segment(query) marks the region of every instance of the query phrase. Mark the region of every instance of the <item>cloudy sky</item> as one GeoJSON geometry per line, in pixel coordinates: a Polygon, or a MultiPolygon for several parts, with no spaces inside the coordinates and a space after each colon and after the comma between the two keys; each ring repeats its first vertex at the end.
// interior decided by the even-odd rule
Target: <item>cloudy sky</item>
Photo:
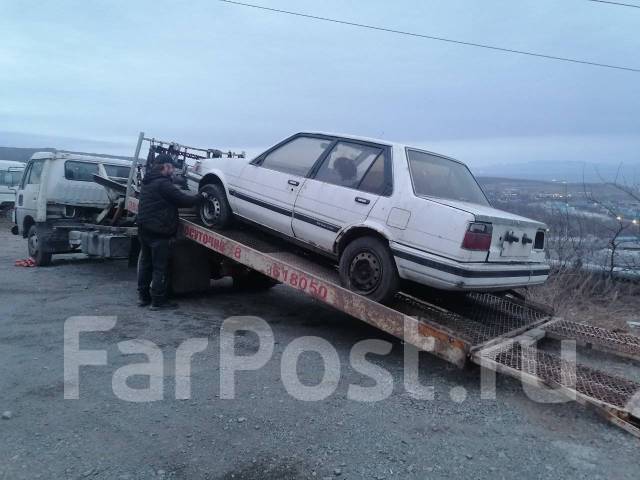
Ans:
{"type": "MultiPolygon", "coordinates": [[[[536,160],[640,163],[640,73],[600,68],[504,53],[305,19],[207,0],[171,1],[66,1],[0,0],[0,146],[43,146],[126,154],[132,153],[138,132],[195,146],[259,150],[298,130],[316,130],[350,133],[417,144],[460,158],[474,167],[536,160]]],[[[256,4],[436,36],[610,64],[640,68],[640,9],[574,0],[246,0],[256,4]]]]}

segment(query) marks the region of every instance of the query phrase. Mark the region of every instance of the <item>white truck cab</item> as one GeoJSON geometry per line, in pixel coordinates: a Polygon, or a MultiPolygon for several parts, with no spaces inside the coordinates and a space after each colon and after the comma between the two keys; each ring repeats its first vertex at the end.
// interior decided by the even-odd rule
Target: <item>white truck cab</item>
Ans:
{"type": "Polygon", "coordinates": [[[128,178],[132,162],[120,158],[92,156],[67,152],[53,151],[55,152],[37,152],[28,161],[16,193],[16,197],[13,232],[27,238],[29,254],[35,259],[38,266],[50,263],[52,254],[70,252],[68,230],[60,227],[94,222],[99,213],[110,204],[105,188],[94,182],[94,173],[125,183],[128,178]]]}
{"type": "Polygon", "coordinates": [[[23,173],[25,166],[25,164],[21,162],[5,160],[0,160],[0,210],[4,210],[13,207],[15,203],[16,191],[23,173]]]}

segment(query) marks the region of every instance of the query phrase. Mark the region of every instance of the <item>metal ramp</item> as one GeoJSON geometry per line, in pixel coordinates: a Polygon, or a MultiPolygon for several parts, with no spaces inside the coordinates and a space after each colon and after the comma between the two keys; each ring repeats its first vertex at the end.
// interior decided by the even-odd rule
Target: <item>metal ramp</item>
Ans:
{"type": "Polygon", "coordinates": [[[519,379],[523,382],[536,386],[544,385],[553,388],[570,399],[587,406],[593,407],[610,421],[636,436],[640,438],[640,383],[639,383],[573,362],[524,344],[515,339],[510,339],[499,344],[479,350],[473,354],[473,360],[482,366],[519,379]]]}
{"type": "Polygon", "coordinates": [[[420,298],[404,293],[400,293],[396,296],[397,302],[393,304],[393,308],[403,309],[408,314],[456,332],[456,335],[468,344],[470,350],[497,339],[512,337],[548,321],[550,317],[545,313],[515,297],[508,295],[498,295],[490,293],[469,293],[451,298],[444,294],[444,299],[420,298]]]}
{"type": "Polygon", "coordinates": [[[615,332],[598,327],[567,321],[562,319],[558,319],[543,326],[547,336],[560,340],[567,339],[574,339],[580,345],[636,360],[640,360],[640,337],[628,334],[615,332]]]}

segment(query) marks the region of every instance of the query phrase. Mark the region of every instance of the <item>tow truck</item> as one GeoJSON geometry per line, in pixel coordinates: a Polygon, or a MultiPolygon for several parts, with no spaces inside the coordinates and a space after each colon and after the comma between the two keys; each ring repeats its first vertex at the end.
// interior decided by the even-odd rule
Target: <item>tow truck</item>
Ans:
{"type": "MultiPolygon", "coordinates": [[[[590,367],[556,353],[536,348],[537,343],[544,338],[573,341],[584,348],[600,350],[621,358],[640,361],[640,337],[568,321],[555,315],[549,307],[531,301],[514,291],[503,293],[471,293],[453,296],[429,289],[408,289],[399,292],[390,303],[382,305],[342,287],[335,267],[308,252],[298,251],[289,244],[247,226],[229,230],[217,231],[198,224],[194,212],[181,212],[179,235],[172,261],[172,290],[178,294],[209,289],[211,278],[230,276],[255,288],[268,288],[279,283],[343,312],[461,368],[476,364],[482,367],[482,372],[497,372],[538,387],[545,386],[570,399],[594,409],[616,425],[640,439],[640,383],[590,367]]],[[[130,223],[134,220],[138,205],[138,185],[144,169],[140,157],[143,144],[148,143],[152,149],[167,149],[172,143],[149,138],[140,132],[126,189],[109,185],[108,180],[98,179],[108,188],[118,189],[122,196],[117,203],[116,212],[130,223]]],[[[83,229],[71,234],[73,238],[86,235],[99,245],[102,238],[121,236],[131,242],[130,259],[136,258],[134,227],[119,233],[117,225],[85,225],[83,229]]],[[[226,155],[231,158],[235,153],[217,150],[178,147],[187,169],[187,159],[197,161],[209,155],[226,155]]]]}

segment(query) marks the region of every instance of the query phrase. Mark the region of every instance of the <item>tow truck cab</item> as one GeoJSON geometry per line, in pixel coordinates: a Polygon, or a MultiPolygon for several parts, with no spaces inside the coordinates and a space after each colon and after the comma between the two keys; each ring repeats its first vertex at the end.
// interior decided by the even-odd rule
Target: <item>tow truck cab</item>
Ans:
{"type": "Polygon", "coordinates": [[[94,173],[126,184],[132,163],[122,157],[102,157],[66,152],[55,151],[53,152],[37,152],[29,159],[17,189],[13,232],[27,238],[29,254],[40,264],[48,264],[53,253],[64,253],[72,250],[69,242],[68,231],[60,226],[94,222],[101,211],[111,204],[107,192],[104,187],[94,182],[94,173]]]}

